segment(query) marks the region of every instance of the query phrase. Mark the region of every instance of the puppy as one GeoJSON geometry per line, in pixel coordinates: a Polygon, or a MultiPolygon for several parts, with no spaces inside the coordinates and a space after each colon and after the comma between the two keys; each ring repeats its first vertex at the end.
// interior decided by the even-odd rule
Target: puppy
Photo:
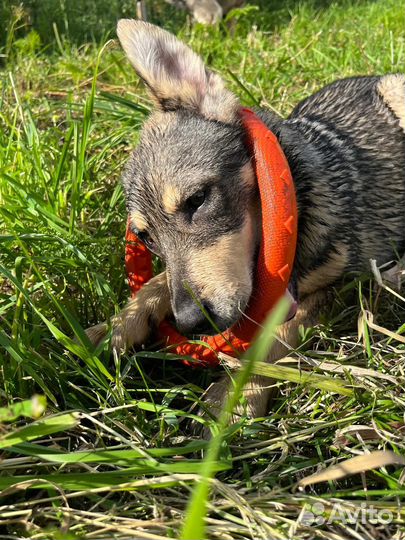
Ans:
{"type": "MultiPolygon", "coordinates": [[[[123,178],[127,207],[135,231],[147,246],[164,260],[166,270],[151,280],[112,322],[114,348],[121,350],[146,342],[151,327],[172,314],[179,330],[186,335],[211,333],[212,328],[186,288],[191,288],[221,331],[228,328],[241,318],[251,295],[253,270],[260,240],[260,207],[256,182],[239,115],[240,102],[226,87],[220,77],[208,69],[197,55],[168,32],[144,22],[122,19],[118,25],[118,37],[131,63],[148,88],[157,108],[144,125],[139,144],[129,160],[123,178]]],[[[279,327],[279,340],[271,352],[269,362],[274,361],[287,353],[283,342],[294,349],[298,340],[298,327],[316,324],[321,310],[327,306],[329,288],[347,272],[369,270],[369,258],[375,258],[380,266],[405,252],[405,79],[401,74],[343,79],[333,83],[298,104],[286,120],[265,109],[256,112],[277,136],[290,165],[296,189],[299,218],[297,247],[294,272],[299,305],[295,318],[279,327]]],[[[248,415],[255,416],[265,415],[269,395],[268,380],[255,376],[245,391],[248,415]]],[[[209,390],[207,398],[215,413],[226,396],[229,377],[225,376],[209,390]]],[[[95,344],[104,336],[107,325],[103,324],[87,331],[95,344]]]]}

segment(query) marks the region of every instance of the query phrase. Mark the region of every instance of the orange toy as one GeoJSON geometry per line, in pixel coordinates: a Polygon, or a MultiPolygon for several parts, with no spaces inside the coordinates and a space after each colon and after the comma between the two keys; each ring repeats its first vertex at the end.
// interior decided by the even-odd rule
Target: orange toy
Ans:
{"type": "MultiPolygon", "coordinates": [[[[194,358],[198,364],[212,367],[218,364],[218,351],[235,357],[248,348],[260,325],[277,302],[285,293],[288,285],[294,261],[297,237],[297,207],[294,187],[288,163],[276,137],[251,110],[244,108],[240,112],[254,166],[260,194],[262,214],[262,238],[254,283],[254,289],[245,317],[224,333],[213,336],[205,336],[200,339],[206,344],[190,342],[165,320],[159,325],[159,337],[169,346],[173,346],[172,352],[194,358]]],[[[132,296],[152,277],[151,254],[128,226],[125,262],[132,296]]],[[[184,360],[187,365],[191,362],[184,360]]]]}

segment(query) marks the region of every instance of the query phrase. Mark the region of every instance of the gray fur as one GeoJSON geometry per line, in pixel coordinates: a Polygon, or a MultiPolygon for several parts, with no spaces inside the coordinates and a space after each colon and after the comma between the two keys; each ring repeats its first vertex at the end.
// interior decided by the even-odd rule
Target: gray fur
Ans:
{"type": "MultiPolygon", "coordinates": [[[[291,167],[296,188],[299,206],[299,239],[296,260],[297,273],[301,277],[320,266],[335,252],[335,246],[344,244],[348,250],[348,259],[343,272],[353,271],[360,272],[369,269],[369,258],[376,258],[379,265],[403,255],[405,248],[405,137],[398,120],[376,90],[381,77],[357,77],[338,81],[324,88],[298,105],[286,121],[270,122],[278,137],[291,167]]],[[[266,112],[260,115],[266,120],[266,112]]]]}
{"type": "MultiPolygon", "coordinates": [[[[123,180],[129,214],[138,212],[145,216],[149,224],[147,233],[153,241],[153,249],[165,260],[173,310],[176,316],[178,326],[186,333],[203,333],[212,332],[213,328],[198,308],[187,290],[191,288],[200,299],[202,288],[191,275],[189,258],[191,254],[213,245],[222,237],[240,230],[244,223],[246,213],[256,194],[256,187],[245,183],[240,172],[250,160],[243,141],[243,132],[239,124],[232,125],[206,119],[181,108],[178,112],[166,112],[164,130],[160,122],[152,122],[145,131],[138,147],[129,161],[123,180]],[[174,213],[165,211],[163,199],[167,184],[179,194],[178,210],[174,213]],[[188,199],[196,192],[203,189],[208,193],[203,208],[196,212],[188,209],[188,199]],[[190,324],[196,317],[200,325],[190,324]]],[[[239,295],[231,310],[232,298],[221,304],[221,310],[215,307],[215,299],[201,299],[217,325],[222,329],[229,327],[246,306],[249,296],[245,294],[245,301],[239,295]]],[[[253,269],[253,260],[251,262],[250,274],[253,269]]]]}
{"type": "Polygon", "coordinates": [[[138,147],[131,157],[123,177],[123,181],[129,214],[137,210],[154,218],[148,231],[150,235],[156,239],[161,253],[165,258],[169,256],[170,252],[188,248],[191,241],[195,245],[207,245],[221,235],[240,227],[246,206],[248,194],[246,188],[240,181],[239,175],[240,169],[250,160],[243,144],[243,133],[241,127],[208,120],[181,109],[175,113],[166,113],[169,119],[164,130],[159,124],[151,126],[142,137],[138,147]],[[185,203],[194,192],[208,187],[211,191],[210,214],[215,216],[215,220],[210,220],[210,227],[201,237],[201,223],[205,224],[203,215],[197,219],[188,214],[185,203]],[[165,183],[170,183],[179,193],[184,204],[183,210],[172,216],[165,212],[162,202],[162,195],[165,183]],[[182,229],[187,229],[186,235],[176,234],[182,229]],[[162,224],[167,225],[167,229],[162,231],[162,224]]]}

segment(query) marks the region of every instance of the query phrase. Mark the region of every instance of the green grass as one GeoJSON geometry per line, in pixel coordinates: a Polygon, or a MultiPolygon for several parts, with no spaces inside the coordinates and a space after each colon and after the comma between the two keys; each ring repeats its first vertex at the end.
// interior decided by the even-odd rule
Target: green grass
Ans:
{"type": "MultiPolygon", "coordinates": [[[[128,295],[123,265],[125,208],[119,177],[130,149],[136,144],[140,127],[151,104],[117,44],[102,42],[102,36],[113,36],[115,9],[128,15],[129,3],[112,3],[96,17],[86,2],[76,4],[78,12],[62,10],[64,2],[42,3],[31,1],[11,11],[12,1],[0,7],[7,17],[0,59],[0,397],[0,524],[5,535],[43,539],[82,538],[109,539],[190,537],[203,526],[199,519],[207,510],[206,538],[224,539],[389,538],[405,530],[403,471],[399,466],[386,466],[358,475],[299,488],[299,481],[322,468],[374,450],[391,450],[404,455],[405,346],[399,337],[405,332],[405,301],[379,289],[369,278],[349,279],[338,291],[322,324],[302,334],[302,345],[277,367],[254,362],[252,370],[272,376],[278,391],[268,417],[242,421],[225,430],[211,422],[212,431],[221,431],[212,449],[190,430],[190,420],[210,423],[196,416],[200,395],[217,373],[186,368],[169,354],[144,352],[111,359],[106,350],[93,352],[82,329],[106,319],[119,310],[128,295]],[[359,522],[343,524],[335,510],[361,508],[363,504],[394,513],[390,526],[359,522]],[[208,505],[196,496],[205,511],[187,510],[195,485],[210,493],[208,505]],[[306,523],[304,513],[320,502],[328,523],[306,523]],[[393,337],[371,327],[366,311],[373,313],[375,323],[398,334],[393,337]]],[[[160,3],[149,2],[150,19],[176,32],[220,72],[247,106],[258,102],[286,115],[296,102],[337,77],[403,71],[405,59],[405,1],[262,1],[236,12],[219,28],[203,28],[160,3]]]]}

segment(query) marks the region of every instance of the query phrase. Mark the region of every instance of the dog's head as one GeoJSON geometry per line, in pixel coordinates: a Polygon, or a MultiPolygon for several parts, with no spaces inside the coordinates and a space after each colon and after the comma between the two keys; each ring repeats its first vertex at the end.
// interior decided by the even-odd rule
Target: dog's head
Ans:
{"type": "Polygon", "coordinates": [[[118,25],[118,36],[129,59],[149,89],[156,103],[156,109],[143,127],[140,142],[128,164],[124,177],[124,186],[128,209],[134,230],[150,249],[162,257],[165,262],[173,312],[179,330],[187,334],[212,333],[213,328],[198,305],[197,298],[217,326],[222,330],[228,328],[240,318],[246,307],[252,291],[252,278],[256,249],[259,242],[259,204],[254,174],[244,140],[238,112],[240,106],[235,96],[226,89],[220,77],[207,69],[199,56],[166,31],[141,21],[121,20],[118,25]]]}

